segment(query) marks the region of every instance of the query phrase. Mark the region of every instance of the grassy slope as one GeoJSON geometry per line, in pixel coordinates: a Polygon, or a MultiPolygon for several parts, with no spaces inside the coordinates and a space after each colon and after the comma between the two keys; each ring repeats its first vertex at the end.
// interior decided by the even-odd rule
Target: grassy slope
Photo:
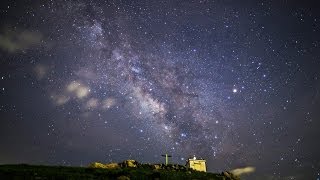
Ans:
{"type": "Polygon", "coordinates": [[[7,180],[5,179],[24,180],[34,179],[67,180],[71,180],[98,179],[102,180],[115,179],[124,179],[127,177],[132,180],[137,179],[141,180],[154,179],[201,179],[224,180],[229,179],[220,174],[206,173],[202,172],[190,171],[184,171],[162,170],[156,170],[149,168],[129,168],[107,169],[94,168],[74,167],[53,166],[19,165],[0,165],[0,179],[7,180]]]}

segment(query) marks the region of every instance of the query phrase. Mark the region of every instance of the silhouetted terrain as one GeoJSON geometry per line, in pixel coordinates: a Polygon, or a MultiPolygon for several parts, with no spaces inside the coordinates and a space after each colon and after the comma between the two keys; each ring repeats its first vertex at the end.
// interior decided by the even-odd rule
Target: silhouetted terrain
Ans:
{"type": "Polygon", "coordinates": [[[133,167],[130,167],[125,163],[126,161],[122,163],[113,163],[112,168],[110,165],[106,168],[97,167],[96,165],[101,163],[94,163],[89,166],[91,167],[75,167],[53,166],[31,165],[22,164],[18,165],[0,165],[0,179],[3,180],[63,180],[92,180],[96,179],[103,180],[113,179],[122,180],[135,180],[172,179],[200,179],[223,180],[235,180],[240,179],[227,172],[219,174],[200,172],[188,169],[184,166],[179,165],[147,164],[137,164],[133,167]]]}

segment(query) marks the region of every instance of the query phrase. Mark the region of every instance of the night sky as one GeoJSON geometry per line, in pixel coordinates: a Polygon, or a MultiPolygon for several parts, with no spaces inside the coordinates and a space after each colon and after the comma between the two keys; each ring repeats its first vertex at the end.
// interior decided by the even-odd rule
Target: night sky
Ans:
{"type": "Polygon", "coordinates": [[[154,163],[165,162],[161,154],[167,153],[173,156],[170,162],[184,164],[187,158],[194,155],[206,159],[208,171],[217,172],[252,166],[256,170],[246,175],[247,179],[317,179],[320,175],[320,92],[320,5],[313,1],[273,1],[203,0],[197,1],[171,0],[123,1],[81,0],[73,1],[55,0],[47,1],[37,0],[1,1],[0,16],[0,164],[24,163],[58,165],[85,166],[94,161],[107,163],[133,159],[143,163],[154,163]]]}

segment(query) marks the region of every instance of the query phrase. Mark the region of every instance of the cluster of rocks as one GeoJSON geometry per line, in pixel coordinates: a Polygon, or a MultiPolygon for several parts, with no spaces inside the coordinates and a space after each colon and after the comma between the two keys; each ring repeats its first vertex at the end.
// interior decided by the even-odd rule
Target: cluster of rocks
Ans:
{"type": "Polygon", "coordinates": [[[185,171],[187,170],[186,166],[175,164],[167,164],[169,165],[161,164],[141,164],[134,160],[127,160],[120,163],[112,163],[104,164],[97,162],[92,163],[88,166],[91,168],[100,168],[111,169],[128,167],[135,168],[146,168],[158,170],[163,169],[168,170],[181,171],[185,171]]]}
{"type": "Polygon", "coordinates": [[[140,165],[137,161],[133,160],[127,160],[120,163],[111,163],[105,164],[97,162],[92,163],[88,166],[91,168],[99,168],[112,169],[128,167],[132,167],[134,168],[139,166],[140,165]]]}

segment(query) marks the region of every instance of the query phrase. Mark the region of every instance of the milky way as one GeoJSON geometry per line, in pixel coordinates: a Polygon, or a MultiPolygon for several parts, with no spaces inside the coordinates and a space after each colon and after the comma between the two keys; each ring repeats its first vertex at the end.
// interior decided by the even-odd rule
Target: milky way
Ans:
{"type": "Polygon", "coordinates": [[[318,136],[319,118],[319,77],[320,57],[319,42],[320,38],[318,22],[320,18],[315,3],[263,2],[252,1],[243,4],[236,1],[217,2],[207,1],[61,1],[50,1],[1,2],[0,46],[1,64],[1,99],[0,110],[1,124],[0,163],[33,163],[84,166],[93,161],[110,162],[133,158],[141,162],[162,162],[161,154],[168,153],[172,155],[172,162],[184,164],[187,157],[195,155],[207,159],[209,171],[220,171],[246,167],[257,171],[246,176],[250,179],[289,179],[319,178],[319,145],[311,139],[318,136]]]}

